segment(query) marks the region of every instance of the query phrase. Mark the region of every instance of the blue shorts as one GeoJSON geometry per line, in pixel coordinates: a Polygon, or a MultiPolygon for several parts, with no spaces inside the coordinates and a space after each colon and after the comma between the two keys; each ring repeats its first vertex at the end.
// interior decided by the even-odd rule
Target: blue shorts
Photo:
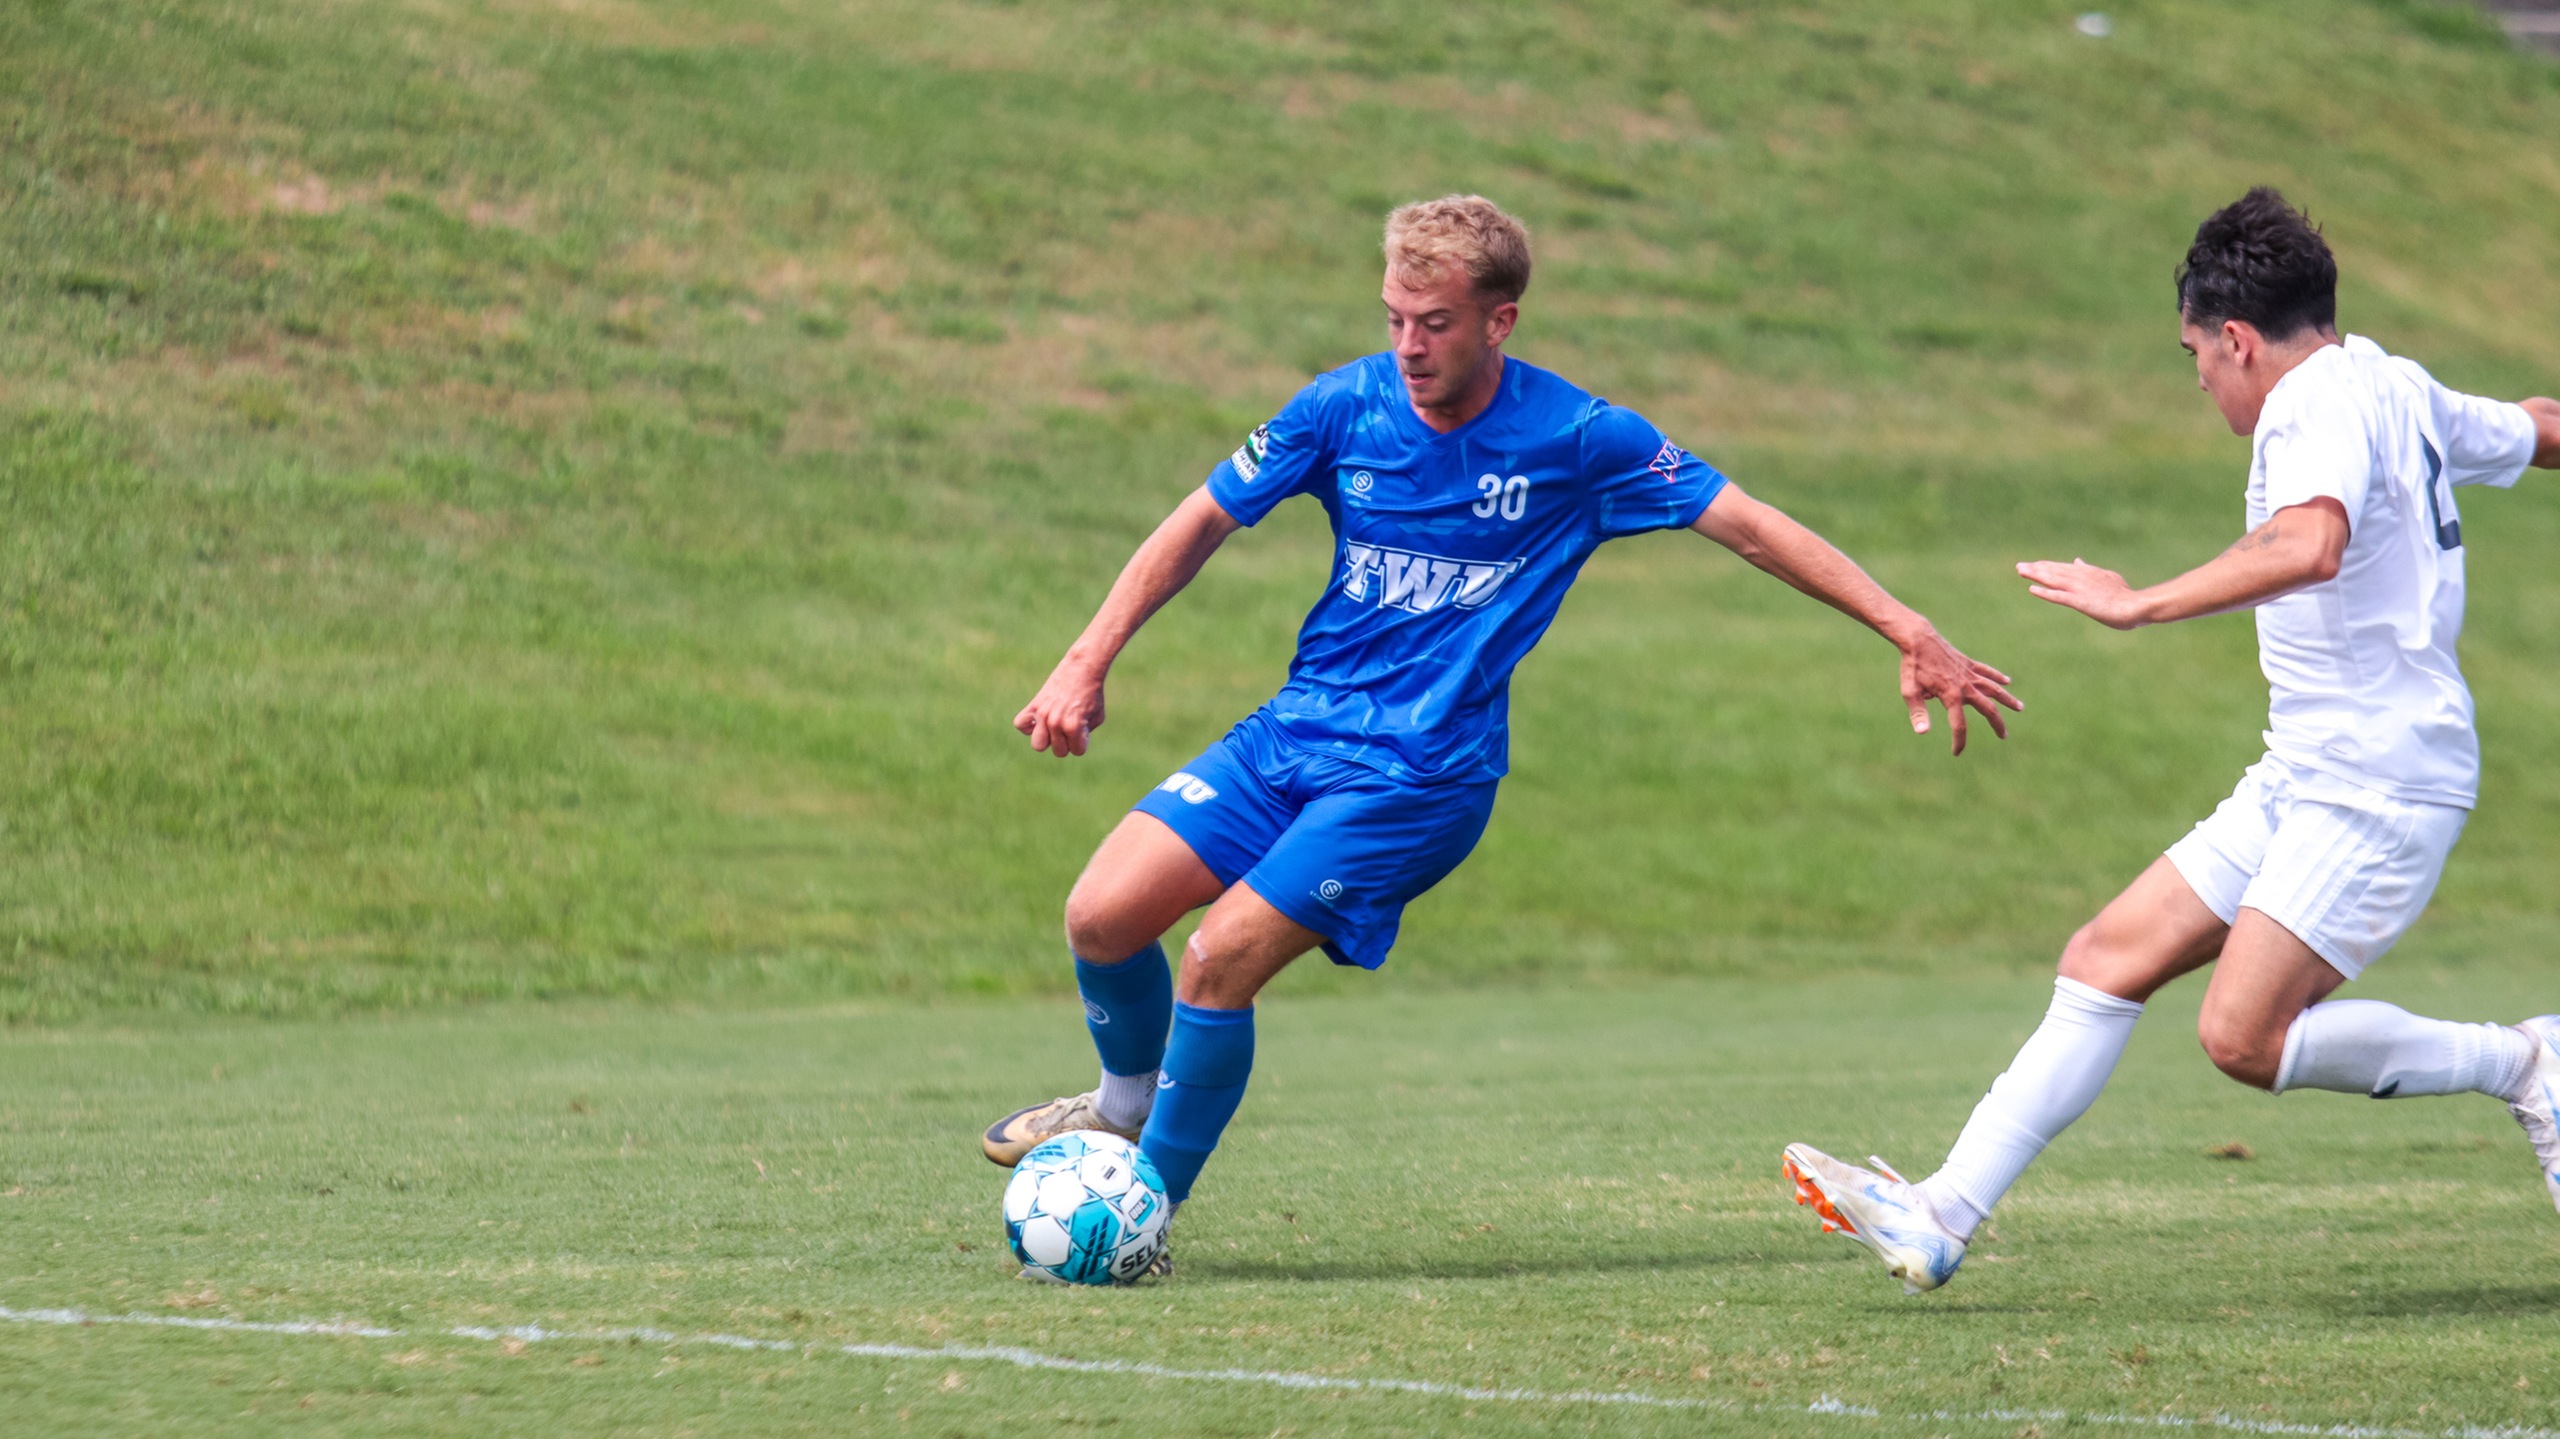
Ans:
{"type": "Polygon", "coordinates": [[[1490,818],[1499,780],[1420,785],[1394,780],[1357,762],[1299,748],[1258,712],[1133,806],[1170,826],[1225,885],[1243,882],[1289,918],[1325,937],[1324,951],[1337,963],[1377,969],[1394,943],[1405,905],[1451,872],[1475,846],[1490,818]]]}

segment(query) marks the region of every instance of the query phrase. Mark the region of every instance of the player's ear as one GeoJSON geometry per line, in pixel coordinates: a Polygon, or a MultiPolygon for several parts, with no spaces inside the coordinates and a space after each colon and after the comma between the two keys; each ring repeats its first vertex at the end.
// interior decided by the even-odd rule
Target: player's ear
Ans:
{"type": "Polygon", "coordinates": [[[1518,303],[1507,301],[1493,307],[1487,314],[1486,334],[1488,345],[1500,345],[1506,340],[1516,325],[1518,314],[1518,303]]]}

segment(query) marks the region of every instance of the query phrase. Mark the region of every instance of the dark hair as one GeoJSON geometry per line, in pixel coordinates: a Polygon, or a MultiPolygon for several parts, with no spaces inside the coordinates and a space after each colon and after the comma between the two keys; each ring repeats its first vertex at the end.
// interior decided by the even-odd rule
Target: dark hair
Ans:
{"type": "Polygon", "coordinates": [[[2306,329],[2329,329],[2335,322],[2336,262],[2320,230],[2271,187],[2259,186],[2204,220],[2175,276],[2182,316],[2190,323],[2209,328],[2230,319],[2247,322],[2272,341],[2288,340],[2306,329]]]}

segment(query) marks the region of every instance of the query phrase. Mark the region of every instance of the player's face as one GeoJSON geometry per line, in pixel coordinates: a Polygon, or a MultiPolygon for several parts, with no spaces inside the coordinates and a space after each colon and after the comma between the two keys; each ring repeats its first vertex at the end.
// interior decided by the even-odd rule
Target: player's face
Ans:
{"type": "Polygon", "coordinates": [[[2251,363],[2263,346],[2254,328],[2238,321],[2228,321],[2208,329],[2181,318],[2180,343],[2195,358],[2199,387],[2211,397],[2234,434],[2253,434],[2269,388],[2259,384],[2258,367],[2251,363]]]}
{"type": "Polygon", "coordinates": [[[1424,282],[1413,276],[1390,271],[1381,290],[1392,344],[1411,402],[1419,411],[1446,410],[1463,405],[1517,320],[1517,304],[1487,305],[1463,271],[1424,282]]]}

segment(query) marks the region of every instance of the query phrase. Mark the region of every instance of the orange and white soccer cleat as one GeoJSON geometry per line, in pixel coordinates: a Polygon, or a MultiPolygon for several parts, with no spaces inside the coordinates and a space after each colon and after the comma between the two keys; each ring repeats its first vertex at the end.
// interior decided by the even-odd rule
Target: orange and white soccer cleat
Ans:
{"type": "Polygon", "coordinates": [[[1837,1232],[1862,1244],[1879,1257],[1911,1295],[1939,1288],[1953,1276],[1964,1258],[1967,1242],[1942,1225],[1921,1195],[1880,1160],[1873,1160],[1882,1174],[1841,1161],[1799,1142],[1788,1146],[1782,1157],[1782,1171],[1794,1186],[1796,1203],[1814,1208],[1825,1232],[1837,1232]]]}

